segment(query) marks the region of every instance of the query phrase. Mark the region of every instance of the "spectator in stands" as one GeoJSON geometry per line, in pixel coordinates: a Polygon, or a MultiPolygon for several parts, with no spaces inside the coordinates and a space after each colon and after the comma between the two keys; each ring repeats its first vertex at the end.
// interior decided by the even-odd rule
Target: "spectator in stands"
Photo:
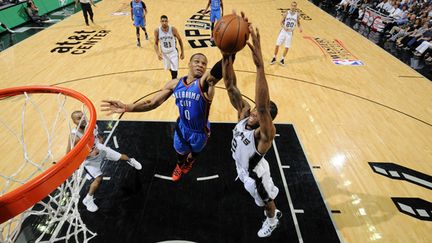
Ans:
{"type": "Polygon", "coordinates": [[[410,49],[410,48],[415,42],[416,41],[422,37],[424,33],[430,29],[430,25],[428,22],[424,22],[426,23],[423,23],[422,27],[419,28],[415,30],[414,31],[413,33],[403,38],[397,45],[399,48],[403,47],[406,49],[410,49]]]}
{"type": "Polygon", "coordinates": [[[371,0],[363,0],[363,2],[361,4],[359,8],[358,18],[360,21],[363,17],[364,11],[365,13],[366,8],[371,7],[372,7],[372,5],[370,1],[371,0]]]}
{"type": "Polygon", "coordinates": [[[432,48],[432,41],[430,40],[428,41],[423,41],[415,50],[414,55],[418,56],[419,57],[423,55],[426,50],[427,52],[427,50],[432,48]]]}
{"type": "Polygon", "coordinates": [[[394,8],[392,2],[389,0],[385,0],[383,1],[377,5],[376,9],[382,13],[387,14],[388,14],[394,10],[394,8]]]}
{"type": "Polygon", "coordinates": [[[431,29],[432,24],[430,23],[428,23],[428,29],[423,33],[421,37],[414,39],[407,43],[407,49],[416,49],[421,43],[425,41],[427,42],[431,40],[432,38],[432,27],[431,29]]]}
{"type": "Polygon", "coordinates": [[[389,16],[393,19],[389,21],[383,21],[383,22],[385,25],[384,30],[383,28],[384,33],[388,33],[394,26],[398,25],[402,25],[408,22],[408,13],[407,8],[404,4],[402,7],[403,8],[399,8],[397,3],[395,3],[394,6],[394,10],[389,16]]]}
{"type": "Polygon", "coordinates": [[[350,2],[350,7],[348,11],[349,15],[353,16],[357,16],[358,12],[358,8],[359,8],[361,4],[361,0],[352,0],[351,4],[350,2]]]}
{"type": "Polygon", "coordinates": [[[352,1],[350,0],[341,0],[341,2],[337,5],[337,9],[339,10],[343,10],[345,13],[348,9],[348,8],[350,5],[352,1]]]}
{"type": "Polygon", "coordinates": [[[415,14],[411,14],[409,19],[408,22],[403,25],[399,26],[395,26],[387,33],[386,37],[389,38],[389,41],[395,41],[400,38],[402,38],[408,35],[409,34],[413,33],[414,30],[420,28],[421,26],[421,19],[417,19],[415,14]]]}
{"type": "Polygon", "coordinates": [[[45,21],[49,20],[49,18],[45,15],[39,15],[39,10],[36,6],[32,0],[28,0],[26,9],[27,13],[33,22],[40,24],[45,21]]]}

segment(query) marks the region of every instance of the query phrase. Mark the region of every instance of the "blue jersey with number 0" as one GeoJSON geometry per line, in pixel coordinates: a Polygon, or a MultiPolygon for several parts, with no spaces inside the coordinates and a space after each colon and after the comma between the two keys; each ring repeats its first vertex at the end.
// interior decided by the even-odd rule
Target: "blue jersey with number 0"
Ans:
{"type": "Polygon", "coordinates": [[[184,126],[188,128],[196,131],[205,132],[209,128],[208,115],[209,115],[210,103],[203,95],[200,85],[200,79],[197,79],[188,85],[186,82],[186,77],[182,77],[179,81],[177,85],[174,89],[173,94],[175,98],[175,102],[178,107],[180,116],[180,121],[184,126]]]}

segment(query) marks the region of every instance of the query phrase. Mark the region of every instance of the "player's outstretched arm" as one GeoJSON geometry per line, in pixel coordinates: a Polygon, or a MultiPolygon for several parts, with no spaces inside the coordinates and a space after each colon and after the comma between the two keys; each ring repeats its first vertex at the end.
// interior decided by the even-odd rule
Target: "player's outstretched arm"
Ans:
{"type": "Polygon", "coordinates": [[[231,103],[238,113],[238,119],[241,120],[248,116],[250,112],[250,106],[248,102],[242,98],[241,93],[236,84],[236,77],[233,66],[233,55],[224,55],[222,61],[222,66],[224,83],[231,103]]]}
{"type": "Polygon", "coordinates": [[[255,32],[251,25],[249,28],[253,45],[252,43],[247,43],[251,50],[254,63],[255,63],[257,72],[255,92],[255,97],[256,107],[258,115],[260,127],[259,128],[259,134],[256,134],[258,139],[258,144],[257,148],[258,152],[262,153],[266,153],[270,147],[276,131],[270,113],[270,102],[269,91],[267,82],[265,74],[261,48],[260,41],[260,36],[258,28],[255,32]]]}
{"type": "Polygon", "coordinates": [[[108,115],[116,113],[133,112],[144,112],[152,110],[158,107],[168,99],[172,94],[175,87],[179,80],[175,79],[170,81],[150,100],[144,100],[135,104],[124,104],[123,102],[116,100],[103,100],[101,106],[103,111],[108,113],[108,115]]]}

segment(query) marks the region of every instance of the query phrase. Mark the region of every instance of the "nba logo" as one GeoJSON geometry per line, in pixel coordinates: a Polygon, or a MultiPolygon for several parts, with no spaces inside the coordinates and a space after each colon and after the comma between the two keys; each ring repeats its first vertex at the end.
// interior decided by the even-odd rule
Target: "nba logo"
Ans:
{"type": "Polygon", "coordinates": [[[362,66],[365,64],[362,61],[358,60],[341,59],[334,59],[332,60],[334,64],[338,65],[349,66],[362,66]]]}

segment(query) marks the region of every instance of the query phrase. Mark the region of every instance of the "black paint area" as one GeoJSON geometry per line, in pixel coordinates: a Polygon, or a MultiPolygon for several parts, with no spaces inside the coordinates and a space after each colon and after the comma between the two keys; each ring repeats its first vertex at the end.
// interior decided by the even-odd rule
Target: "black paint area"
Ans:
{"type": "MultiPolygon", "coordinates": [[[[254,242],[299,242],[298,233],[300,233],[304,242],[340,242],[337,234],[292,125],[276,125],[278,135],[275,141],[281,164],[290,167],[281,169],[278,162],[274,147],[267,153],[266,158],[270,164],[273,181],[279,189],[279,194],[275,200],[277,207],[283,214],[279,226],[270,237],[264,239],[258,238],[257,233],[265,219],[263,208],[258,207],[239,180],[235,180],[237,175],[230,149],[233,129],[235,124],[225,123],[221,124],[213,123],[211,136],[206,147],[199,157],[191,171],[177,182],[156,178],[155,174],[170,176],[175,165],[176,158],[172,143],[175,124],[166,122],[138,122],[122,121],[116,128],[108,144],[111,148],[135,158],[143,164],[142,170],[138,171],[124,162],[104,161],[102,171],[109,180],[103,180],[94,197],[99,209],[96,213],[89,212],[81,202],[87,192],[89,184],[88,180],[82,191],[79,206],[81,217],[89,229],[98,234],[91,242],[155,242],[173,240],[179,240],[197,242],[247,243],[254,242]],[[295,213],[291,211],[283,180],[284,176],[286,182],[295,213]],[[204,177],[218,175],[216,179],[197,181],[197,178],[204,177]],[[297,217],[299,232],[296,231],[293,214],[297,217]],[[115,148],[114,139],[120,147],[115,148]]],[[[107,132],[113,128],[113,122],[98,121],[99,132],[107,137],[107,132]]],[[[67,242],[74,242],[73,238],[67,242]]]]}

